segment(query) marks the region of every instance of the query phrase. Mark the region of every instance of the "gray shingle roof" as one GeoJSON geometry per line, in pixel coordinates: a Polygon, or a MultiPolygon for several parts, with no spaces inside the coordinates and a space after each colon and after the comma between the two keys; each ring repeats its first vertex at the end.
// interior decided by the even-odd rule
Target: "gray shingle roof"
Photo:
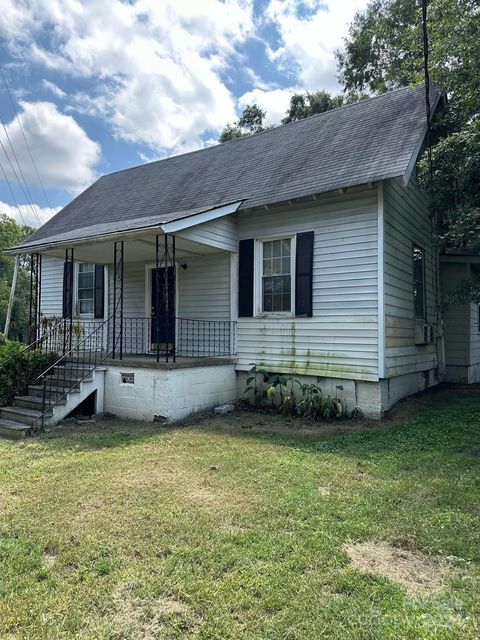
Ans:
{"type": "Polygon", "coordinates": [[[404,175],[424,133],[425,125],[424,86],[394,91],[248,137],[103,176],[82,193],[33,234],[24,244],[33,246],[55,240],[98,234],[96,228],[122,230],[142,227],[142,221],[159,224],[242,199],[241,209],[269,204],[398,176],[404,175]]]}

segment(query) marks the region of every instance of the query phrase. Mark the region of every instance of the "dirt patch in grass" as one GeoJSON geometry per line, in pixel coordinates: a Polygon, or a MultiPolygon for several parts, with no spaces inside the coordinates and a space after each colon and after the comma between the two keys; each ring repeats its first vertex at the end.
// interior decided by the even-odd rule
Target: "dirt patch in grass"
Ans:
{"type": "Polygon", "coordinates": [[[183,631],[184,637],[189,637],[198,627],[200,620],[187,605],[181,602],[171,595],[167,595],[156,599],[152,598],[143,598],[135,594],[134,586],[130,584],[123,584],[113,593],[110,610],[107,616],[108,625],[112,632],[112,638],[121,639],[149,640],[163,637],[166,626],[172,623],[183,631]]]}
{"type": "Polygon", "coordinates": [[[444,560],[431,557],[421,553],[395,547],[385,542],[364,542],[344,545],[351,562],[351,567],[358,570],[383,576],[403,586],[410,595],[418,595],[425,596],[434,595],[444,588],[446,580],[458,571],[444,560]]]}

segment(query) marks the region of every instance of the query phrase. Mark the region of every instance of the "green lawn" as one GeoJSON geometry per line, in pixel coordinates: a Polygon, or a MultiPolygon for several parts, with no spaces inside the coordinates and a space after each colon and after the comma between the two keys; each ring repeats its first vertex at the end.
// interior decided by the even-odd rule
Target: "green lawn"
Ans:
{"type": "Polygon", "coordinates": [[[471,393],[453,392],[429,395],[378,429],[348,425],[343,431],[288,423],[270,417],[244,413],[175,429],[110,422],[62,431],[17,443],[0,441],[0,639],[110,638],[307,639],[479,639],[480,629],[480,390],[471,393]],[[351,566],[347,544],[367,542],[366,548],[392,550],[394,562],[373,572],[351,566]],[[398,569],[395,558],[424,563],[433,580],[412,578],[413,588],[385,575],[398,569]]]}

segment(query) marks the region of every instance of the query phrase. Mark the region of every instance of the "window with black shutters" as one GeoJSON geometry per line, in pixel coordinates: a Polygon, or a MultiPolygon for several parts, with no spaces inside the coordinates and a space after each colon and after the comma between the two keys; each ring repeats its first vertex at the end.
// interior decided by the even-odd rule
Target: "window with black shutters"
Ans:
{"type": "Polygon", "coordinates": [[[265,241],[262,244],[262,311],[266,313],[271,312],[292,312],[292,242],[291,238],[265,241]]]}
{"type": "Polygon", "coordinates": [[[413,260],[413,284],[414,310],[415,318],[420,319],[425,319],[425,253],[424,249],[414,243],[412,256],[413,260]]]}

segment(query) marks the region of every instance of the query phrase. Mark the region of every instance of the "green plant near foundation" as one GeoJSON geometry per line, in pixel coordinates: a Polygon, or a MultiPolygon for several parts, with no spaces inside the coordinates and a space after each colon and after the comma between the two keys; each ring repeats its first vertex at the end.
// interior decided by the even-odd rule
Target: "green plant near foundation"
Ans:
{"type": "Polygon", "coordinates": [[[337,385],[335,397],[323,393],[321,387],[313,383],[302,383],[293,377],[289,377],[279,374],[273,374],[262,368],[258,368],[255,363],[251,363],[246,383],[245,392],[249,400],[253,399],[253,403],[258,410],[279,413],[288,419],[297,416],[309,419],[322,420],[343,419],[351,416],[345,400],[339,397],[338,392],[343,390],[343,386],[337,385]]]}

